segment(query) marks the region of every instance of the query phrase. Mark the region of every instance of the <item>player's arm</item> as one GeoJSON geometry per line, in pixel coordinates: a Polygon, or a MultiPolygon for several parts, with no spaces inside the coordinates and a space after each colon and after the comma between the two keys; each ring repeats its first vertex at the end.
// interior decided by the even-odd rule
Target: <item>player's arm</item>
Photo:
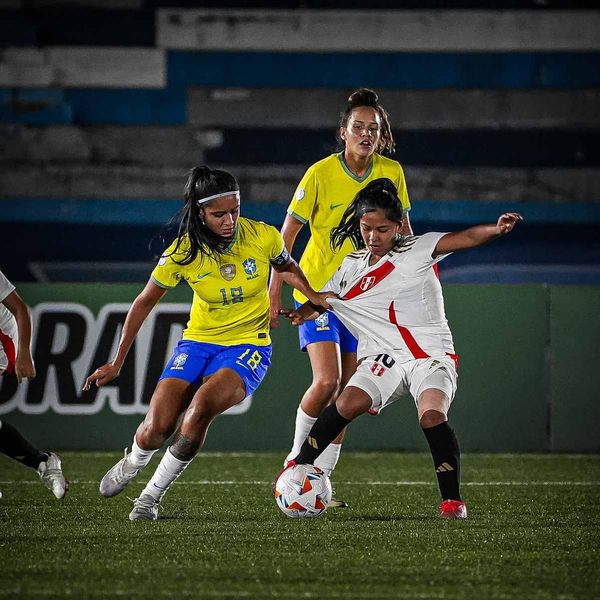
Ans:
{"type": "Polygon", "coordinates": [[[408,211],[407,210],[404,214],[400,231],[401,236],[412,236],[413,234],[412,226],[411,225],[408,211]]]}
{"type": "Polygon", "coordinates": [[[496,224],[477,225],[461,231],[448,233],[442,236],[438,241],[432,255],[433,258],[445,254],[481,246],[499,237],[510,233],[519,221],[523,220],[519,213],[503,213],[499,218],[496,224]]]}
{"type": "Polygon", "coordinates": [[[17,355],[15,365],[15,373],[20,384],[23,378],[32,379],[36,373],[32,355],[31,354],[31,335],[32,329],[31,312],[28,306],[20,297],[14,289],[11,293],[6,296],[2,302],[6,307],[14,316],[17,324],[18,336],[18,344],[17,355]]]}
{"type": "MultiPolygon", "coordinates": [[[[272,265],[275,272],[280,276],[282,280],[296,289],[306,296],[311,304],[316,307],[320,307],[322,312],[331,308],[325,299],[328,297],[336,297],[332,292],[316,292],[310,285],[304,273],[295,260],[290,255],[288,261],[282,265],[272,265]]],[[[279,306],[278,314],[284,314],[279,311],[283,310],[279,306]]]]}
{"type": "Polygon", "coordinates": [[[131,346],[143,323],[152,310],[167,292],[168,290],[159,286],[151,278],[141,293],[136,297],[127,314],[124,324],[116,355],[111,362],[96,369],[85,381],[83,390],[89,390],[93,383],[98,387],[106,384],[118,376],[131,346]]]}
{"type": "MultiPolygon", "coordinates": [[[[269,296],[271,308],[271,327],[277,327],[279,311],[281,308],[281,292],[284,279],[281,273],[275,268],[271,275],[271,279],[269,285],[269,296]]],[[[287,214],[281,230],[281,235],[284,241],[285,246],[291,254],[296,239],[304,223],[291,215],[287,214]]]]}
{"type": "MultiPolygon", "coordinates": [[[[293,325],[301,325],[307,321],[316,319],[324,311],[322,307],[311,302],[307,301],[297,309],[287,309],[283,308],[279,309],[279,314],[289,319],[293,325]]],[[[327,294],[331,294],[334,296],[331,292],[326,292],[327,294]]]]}

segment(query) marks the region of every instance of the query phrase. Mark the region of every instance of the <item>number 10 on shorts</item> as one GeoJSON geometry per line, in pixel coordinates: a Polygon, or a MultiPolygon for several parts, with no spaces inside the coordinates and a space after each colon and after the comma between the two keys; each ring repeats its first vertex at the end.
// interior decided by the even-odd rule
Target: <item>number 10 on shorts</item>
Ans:
{"type": "Polygon", "coordinates": [[[238,357],[238,361],[245,361],[248,366],[253,370],[257,368],[261,361],[262,357],[260,353],[255,350],[249,358],[248,355],[251,351],[251,349],[247,349],[238,357]]]}

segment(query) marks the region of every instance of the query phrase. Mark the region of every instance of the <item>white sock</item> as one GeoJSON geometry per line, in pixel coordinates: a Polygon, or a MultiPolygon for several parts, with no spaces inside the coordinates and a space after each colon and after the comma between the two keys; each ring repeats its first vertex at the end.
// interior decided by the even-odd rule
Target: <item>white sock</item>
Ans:
{"type": "Polygon", "coordinates": [[[315,462],[315,466],[321,468],[329,477],[335,468],[339,459],[341,450],[341,444],[331,443],[320,455],[315,462]]]}
{"type": "Polygon", "coordinates": [[[156,500],[160,502],[166,492],[172,484],[181,474],[192,461],[182,461],[174,457],[168,447],[165,453],[152,477],[140,495],[150,494],[156,500]]]}
{"type": "Polygon", "coordinates": [[[150,461],[152,457],[157,450],[145,450],[139,447],[134,436],[131,452],[127,457],[127,461],[129,464],[137,469],[141,469],[145,467],[150,461]]]}
{"type": "Polygon", "coordinates": [[[304,412],[300,405],[297,410],[297,412],[295,423],[295,429],[293,446],[286,458],[286,462],[293,459],[299,454],[301,446],[306,439],[309,433],[317,419],[316,417],[311,417],[304,412]]]}

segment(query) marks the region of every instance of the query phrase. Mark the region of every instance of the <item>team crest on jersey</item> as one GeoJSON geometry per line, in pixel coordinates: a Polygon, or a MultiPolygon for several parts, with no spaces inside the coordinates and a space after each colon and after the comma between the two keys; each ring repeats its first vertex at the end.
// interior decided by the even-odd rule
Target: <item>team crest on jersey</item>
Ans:
{"type": "Polygon", "coordinates": [[[258,277],[256,261],[254,258],[247,258],[242,264],[248,280],[258,277]]]}
{"type": "Polygon", "coordinates": [[[185,364],[188,356],[186,353],[180,353],[180,354],[176,356],[171,367],[171,370],[183,370],[185,364]]]}
{"type": "Polygon", "coordinates": [[[382,376],[384,373],[386,369],[378,363],[374,363],[371,367],[371,372],[376,376],[382,376]]]}
{"type": "Polygon", "coordinates": [[[329,315],[326,313],[324,313],[315,319],[316,326],[317,331],[329,330],[329,315]]]}
{"type": "Polygon", "coordinates": [[[225,280],[230,281],[234,279],[236,275],[236,266],[233,264],[225,264],[220,267],[220,274],[225,280]]]}
{"type": "Polygon", "coordinates": [[[362,291],[365,291],[372,287],[376,279],[374,276],[365,276],[361,281],[359,286],[362,291]]]}

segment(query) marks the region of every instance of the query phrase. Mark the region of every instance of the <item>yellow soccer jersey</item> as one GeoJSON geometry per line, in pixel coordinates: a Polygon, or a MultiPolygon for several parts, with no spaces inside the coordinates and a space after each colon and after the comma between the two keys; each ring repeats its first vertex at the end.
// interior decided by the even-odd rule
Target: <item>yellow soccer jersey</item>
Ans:
{"type": "MultiPolygon", "coordinates": [[[[247,343],[262,346],[270,344],[269,325],[269,301],[267,287],[271,261],[276,261],[285,251],[283,239],[277,229],[269,225],[241,217],[238,222],[236,237],[225,254],[212,258],[198,256],[190,265],[179,265],[174,259],[181,260],[184,254],[179,250],[176,255],[172,255],[176,241],[164,252],[152,274],[152,280],[162,288],[174,288],[181,280],[185,280],[194,292],[189,322],[183,333],[183,339],[225,345],[233,345],[247,343]]],[[[184,238],[184,248],[189,247],[189,242],[184,238]]]]}
{"type": "MultiPolygon", "coordinates": [[[[311,236],[299,263],[313,289],[320,290],[338,268],[346,255],[355,249],[348,239],[338,252],[331,248],[330,237],[331,230],[339,224],[344,213],[358,192],[373,180],[384,177],[393,181],[398,190],[398,196],[405,210],[411,209],[404,174],[401,166],[398,162],[375,153],[371,167],[361,179],[349,170],[344,161],[343,152],[331,155],[314,164],[308,169],[298,186],[287,212],[296,219],[310,226],[311,236]]],[[[307,298],[295,289],[294,298],[300,302],[305,302],[307,298]]]]}

